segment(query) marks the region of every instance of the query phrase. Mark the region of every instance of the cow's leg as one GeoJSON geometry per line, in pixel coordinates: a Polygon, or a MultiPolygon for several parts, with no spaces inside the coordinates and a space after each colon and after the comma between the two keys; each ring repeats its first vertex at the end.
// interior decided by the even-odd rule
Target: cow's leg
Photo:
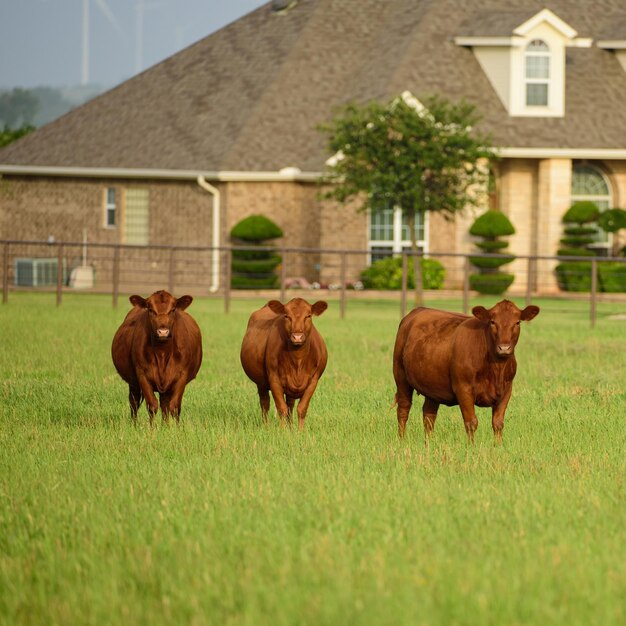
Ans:
{"type": "Polygon", "coordinates": [[[270,400],[269,389],[266,387],[258,386],[258,392],[262,415],[263,422],[267,422],[267,415],[269,411],[270,405],[270,400]]]}
{"type": "Polygon", "coordinates": [[[182,408],[182,399],[188,380],[187,374],[182,374],[176,381],[172,389],[168,395],[169,396],[168,411],[168,415],[172,415],[178,424],[180,420],[180,415],[182,408]]]}
{"type": "Polygon", "coordinates": [[[270,388],[274,401],[281,425],[282,426],[286,426],[288,419],[289,408],[285,400],[284,393],[280,380],[276,377],[270,379],[270,388]]]}
{"type": "Polygon", "coordinates": [[[299,429],[303,430],[304,426],[304,422],[310,401],[315,390],[319,380],[319,376],[314,376],[309,385],[306,389],[299,402],[298,401],[297,412],[299,425],[299,429]]]}
{"type": "Polygon", "coordinates": [[[147,409],[148,409],[150,425],[152,426],[153,424],[154,417],[158,411],[159,405],[151,385],[145,376],[140,376],[139,383],[141,390],[146,402],[147,409]]]}
{"type": "Polygon", "coordinates": [[[478,422],[475,411],[474,398],[470,390],[459,390],[456,394],[463,418],[466,432],[469,442],[473,443],[474,439],[474,434],[478,427],[478,422]]]}
{"type": "Polygon", "coordinates": [[[500,402],[492,407],[492,426],[496,443],[502,442],[502,433],[504,426],[504,418],[506,409],[512,393],[512,385],[509,385],[508,389],[505,393],[500,402]]]}
{"type": "Polygon", "coordinates": [[[296,398],[288,396],[286,396],[286,402],[288,409],[288,414],[287,418],[290,423],[291,423],[294,405],[295,405],[296,398]]]}
{"type": "Polygon", "coordinates": [[[424,429],[427,437],[431,435],[434,428],[438,410],[440,403],[425,396],[425,398],[422,409],[424,429]]]}
{"type": "Polygon", "coordinates": [[[136,423],[138,410],[141,404],[143,397],[141,390],[138,386],[129,385],[129,401],[131,413],[131,418],[135,424],[136,423]]]}
{"type": "Polygon", "coordinates": [[[396,381],[397,389],[395,397],[398,423],[398,432],[400,438],[404,437],[407,422],[412,404],[413,389],[404,378],[398,379],[397,377],[396,381]]]}

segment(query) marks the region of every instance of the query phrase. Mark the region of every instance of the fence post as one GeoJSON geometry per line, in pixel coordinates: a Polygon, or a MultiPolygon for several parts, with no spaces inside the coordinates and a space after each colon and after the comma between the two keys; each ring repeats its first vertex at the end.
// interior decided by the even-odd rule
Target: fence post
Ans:
{"type": "Polygon", "coordinates": [[[287,266],[286,258],[287,256],[287,251],[283,248],[281,251],[281,260],[280,283],[280,300],[283,304],[285,302],[286,294],[286,290],[287,266]]]}
{"type": "Polygon", "coordinates": [[[590,301],[591,309],[590,313],[591,323],[591,327],[594,328],[596,321],[596,303],[597,281],[597,261],[594,257],[592,260],[591,291],[591,303],[590,301]]]}
{"type": "Polygon", "coordinates": [[[175,251],[174,247],[170,247],[169,262],[168,290],[172,295],[174,292],[174,261],[175,251]]]}
{"type": "Polygon", "coordinates": [[[117,308],[118,304],[119,286],[120,259],[120,246],[116,245],[114,248],[113,271],[113,308],[117,308]]]}
{"type": "Polygon", "coordinates": [[[527,278],[526,301],[526,306],[530,305],[532,300],[532,296],[534,281],[534,259],[531,257],[529,257],[527,267],[527,278]]]}
{"type": "Polygon", "coordinates": [[[463,313],[467,316],[469,309],[469,285],[470,265],[470,261],[469,256],[464,256],[464,266],[463,289],[463,313]]]}
{"type": "Polygon", "coordinates": [[[4,243],[3,266],[3,294],[2,301],[5,305],[8,301],[8,285],[9,263],[9,243],[4,243]]]}
{"type": "Polygon", "coordinates": [[[232,250],[232,249],[228,247],[225,251],[224,276],[225,274],[224,283],[224,313],[230,313],[231,281],[232,250]]]}
{"type": "Polygon", "coordinates": [[[408,259],[407,255],[403,249],[402,254],[402,268],[401,291],[401,319],[406,315],[407,297],[408,275],[408,259]]]}
{"type": "Polygon", "coordinates": [[[346,252],[342,251],[341,255],[340,274],[341,291],[340,294],[340,315],[341,319],[345,319],[346,303],[346,252]]]}
{"type": "Polygon", "coordinates": [[[62,295],[63,273],[63,244],[59,244],[57,254],[57,270],[56,293],[56,305],[60,307],[62,300],[62,295]]]}

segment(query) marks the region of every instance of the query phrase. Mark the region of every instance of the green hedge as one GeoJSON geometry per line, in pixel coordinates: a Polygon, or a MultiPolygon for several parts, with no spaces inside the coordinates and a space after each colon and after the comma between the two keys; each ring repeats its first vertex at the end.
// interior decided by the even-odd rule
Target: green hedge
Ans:
{"type": "MultiPolygon", "coordinates": [[[[361,272],[360,278],[365,289],[390,290],[396,290],[401,288],[402,280],[402,257],[389,257],[375,262],[370,266],[361,272]]],[[[421,258],[424,289],[440,289],[443,285],[445,277],[445,270],[442,264],[437,260],[421,258]]],[[[415,288],[412,258],[408,257],[408,288],[415,288]]]]}
{"type": "Polygon", "coordinates": [[[591,290],[591,262],[583,261],[572,261],[562,263],[556,266],[555,270],[557,278],[557,282],[560,289],[564,291],[582,292],[591,290]]]}
{"type": "Polygon", "coordinates": [[[626,292],[626,263],[607,262],[605,263],[598,263],[598,277],[599,287],[602,292],[609,292],[613,293],[626,292]]]}
{"type": "Polygon", "coordinates": [[[471,274],[469,277],[470,288],[482,294],[497,295],[504,293],[510,286],[514,280],[515,276],[512,274],[501,273],[486,274],[471,274]]]}
{"type": "MultiPolygon", "coordinates": [[[[565,291],[584,292],[591,290],[592,274],[592,263],[585,261],[579,262],[565,262],[558,265],[555,269],[559,288],[565,291]]],[[[610,293],[626,292],[626,263],[608,262],[597,262],[598,276],[598,291],[610,293]]]]}

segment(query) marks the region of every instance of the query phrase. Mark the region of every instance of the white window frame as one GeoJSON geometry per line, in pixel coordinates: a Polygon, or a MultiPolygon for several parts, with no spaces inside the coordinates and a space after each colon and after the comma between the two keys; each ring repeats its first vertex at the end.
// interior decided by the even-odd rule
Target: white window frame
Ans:
{"type": "MultiPolygon", "coordinates": [[[[371,232],[371,220],[372,216],[371,211],[368,211],[367,229],[368,237],[368,265],[371,265],[373,248],[391,248],[390,256],[396,256],[400,254],[406,249],[410,250],[412,244],[410,239],[403,239],[402,209],[399,207],[394,207],[393,212],[392,240],[378,240],[370,238],[371,232]]],[[[429,219],[428,212],[424,212],[423,239],[417,240],[418,249],[422,251],[424,254],[428,254],[428,245],[429,219]]],[[[415,216],[419,220],[419,214],[415,216]]]]}
{"type": "Polygon", "coordinates": [[[530,41],[525,49],[524,58],[524,106],[530,108],[540,107],[544,108],[549,106],[551,94],[551,51],[549,45],[542,39],[537,38],[530,41]],[[546,60],[547,75],[538,77],[529,76],[529,61],[532,59],[546,60]],[[529,88],[534,85],[545,86],[546,91],[545,102],[537,103],[529,103],[529,88]]]}
{"type": "Polygon", "coordinates": [[[104,191],[104,228],[109,229],[115,229],[118,227],[119,217],[119,209],[118,205],[119,197],[118,190],[114,187],[107,187],[104,191]],[[114,195],[114,202],[110,202],[109,195],[110,190],[114,195]],[[113,223],[109,224],[109,217],[112,213],[113,217],[113,223]]]}

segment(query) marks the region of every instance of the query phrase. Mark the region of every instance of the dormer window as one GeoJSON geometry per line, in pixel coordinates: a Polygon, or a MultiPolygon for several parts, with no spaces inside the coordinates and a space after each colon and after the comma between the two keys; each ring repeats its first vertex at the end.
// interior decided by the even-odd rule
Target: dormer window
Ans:
{"type": "Polygon", "coordinates": [[[535,39],[530,42],[526,48],[525,57],[525,74],[526,106],[547,106],[549,101],[548,96],[550,73],[550,50],[547,44],[543,40],[535,39]]]}
{"type": "Polygon", "coordinates": [[[503,105],[511,117],[561,117],[565,116],[566,72],[566,48],[571,47],[591,47],[591,39],[578,37],[578,32],[547,8],[531,16],[520,23],[520,12],[512,11],[478,13],[462,26],[465,33],[454,38],[457,45],[470,47],[503,105]]]}

